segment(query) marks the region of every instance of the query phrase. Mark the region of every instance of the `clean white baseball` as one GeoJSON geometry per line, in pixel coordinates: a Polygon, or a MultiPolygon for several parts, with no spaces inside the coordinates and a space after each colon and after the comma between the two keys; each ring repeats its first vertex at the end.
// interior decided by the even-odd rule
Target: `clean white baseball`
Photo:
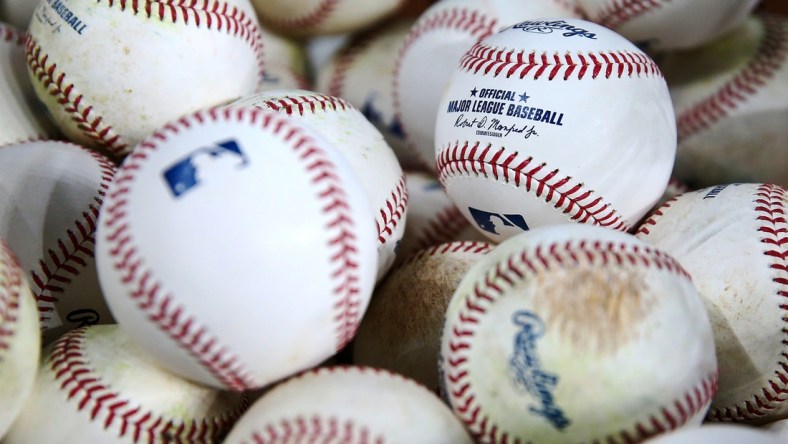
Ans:
{"type": "Polygon", "coordinates": [[[3,440],[4,444],[50,443],[55,444],[114,443],[211,443],[220,441],[247,406],[246,395],[218,391],[182,379],[164,370],[116,325],[100,325],[72,330],[46,349],[35,379],[34,389],[19,416],[3,440]]]}
{"type": "Polygon", "coordinates": [[[0,238],[5,238],[28,275],[38,309],[45,344],[59,337],[67,331],[81,326],[114,322],[106,304],[98,281],[94,254],[96,225],[99,212],[115,173],[115,165],[104,156],[74,144],[56,141],[33,141],[0,147],[0,238]]]}
{"type": "Polygon", "coordinates": [[[41,340],[37,313],[31,291],[22,270],[12,252],[4,240],[0,240],[0,406],[0,438],[2,438],[19,413],[32,390],[40,353],[41,340]]]}
{"type": "Polygon", "coordinates": [[[765,432],[749,427],[730,425],[706,425],[699,428],[682,430],[662,435],[645,442],[649,444],[761,444],[783,444],[786,442],[776,438],[765,432]]]}
{"type": "Polygon", "coordinates": [[[393,13],[404,0],[252,0],[255,8],[264,24],[286,35],[303,36],[313,36],[355,31],[362,29],[393,13]]]}
{"type": "Polygon", "coordinates": [[[27,75],[24,50],[25,33],[0,22],[0,89],[0,113],[3,117],[0,121],[0,145],[19,142],[32,139],[48,138],[57,133],[46,117],[42,106],[38,103],[27,75]]]}
{"type": "Polygon", "coordinates": [[[368,120],[376,126],[393,150],[403,168],[425,168],[417,154],[405,140],[400,123],[395,117],[392,91],[394,71],[399,49],[414,22],[409,19],[404,19],[392,23],[382,28],[358,35],[350,41],[319,70],[316,83],[317,90],[331,96],[343,98],[361,111],[368,120]]]}
{"type": "Polygon", "coordinates": [[[709,420],[764,422],[777,420],[788,415],[788,304],[788,254],[785,249],[788,227],[784,217],[788,201],[785,189],[775,185],[739,184],[717,186],[683,194],[665,204],[640,226],[637,237],[674,256],[688,270],[702,297],[713,326],[719,367],[719,388],[709,411],[709,420]]]}
{"type": "Polygon", "coordinates": [[[302,123],[320,134],[340,151],[363,183],[377,228],[378,236],[378,267],[377,280],[381,279],[391,267],[396,257],[397,247],[403,235],[407,213],[407,197],[406,179],[395,155],[378,130],[353,106],[341,99],[303,90],[279,90],[260,93],[235,101],[232,106],[247,106],[274,111],[297,118],[302,123]]]}
{"type": "Polygon", "coordinates": [[[403,237],[399,247],[397,261],[401,263],[409,258],[415,252],[440,244],[456,241],[481,241],[487,239],[469,223],[447,196],[437,179],[433,175],[421,172],[406,172],[406,178],[408,194],[408,210],[403,237]]]}
{"type": "Polygon", "coordinates": [[[412,150],[418,153],[423,167],[429,171],[435,171],[434,151],[436,118],[442,93],[447,87],[449,80],[465,52],[480,40],[509,25],[528,18],[551,17],[577,17],[569,1],[559,0],[444,0],[433,5],[421,15],[411,29],[401,47],[395,63],[393,94],[396,118],[412,150]]]}
{"type": "Polygon", "coordinates": [[[386,369],[406,376],[437,392],[439,381],[437,363],[439,356],[441,327],[446,308],[460,281],[470,267],[492,250],[493,245],[486,242],[466,242],[458,241],[439,245],[419,251],[404,263],[393,270],[376,289],[353,344],[353,363],[386,369]]]}
{"type": "Polygon", "coordinates": [[[678,178],[696,187],[705,187],[734,182],[753,182],[776,183],[788,187],[788,157],[784,156],[788,143],[788,75],[788,19],[779,16],[755,15],[727,36],[697,50],[667,53],[660,58],[660,66],[666,75],[676,113],[678,133],[678,147],[674,174],[678,178]]]}
{"type": "Polygon", "coordinates": [[[720,37],[742,23],[759,2],[759,0],[576,0],[591,20],[615,31],[642,47],[663,50],[696,47],[720,37]]]}
{"type": "Polygon", "coordinates": [[[180,375],[211,386],[235,390],[255,389],[320,363],[351,341],[371,295],[377,269],[376,230],[361,182],[336,148],[295,120],[256,108],[224,107],[198,112],[170,123],[146,138],[121,165],[99,219],[96,254],[100,281],[108,303],[119,324],[167,368],[180,375]]]}
{"type": "Polygon", "coordinates": [[[590,225],[568,224],[535,229],[503,242],[469,269],[448,306],[442,337],[441,364],[443,391],[450,404],[481,443],[527,442],[534,443],[574,442],[638,442],[656,434],[687,425],[700,425],[717,385],[717,369],[712,331],[705,309],[689,277],[676,260],[628,234],[590,225]]]}
{"type": "Polygon", "coordinates": [[[225,444],[256,443],[324,442],[361,443],[397,443],[470,444],[471,440],[461,423],[439,399],[423,387],[406,378],[383,370],[361,367],[322,367],[295,377],[276,387],[254,403],[238,422],[225,440],[225,444]]]}
{"type": "Polygon", "coordinates": [[[629,41],[607,29],[588,21],[551,19],[523,21],[485,39],[469,49],[453,75],[441,101],[435,135],[438,176],[447,193],[468,220],[493,241],[500,241],[530,228],[573,221],[626,231],[650,210],[664,192],[671,173],[676,149],[675,119],[666,83],[655,63],[629,41]]]}
{"type": "Polygon", "coordinates": [[[40,2],[32,20],[26,45],[28,68],[36,93],[48,108],[56,124],[72,140],[88,147],[101,147],[117,155],[125,155],[145,136],[170,120],[205,107],[217,105],[251,93],[260,81],[264,71],[261,33],[249,0],[169,0],[165,2],[153,0],[126,1],[108,0],[45,0],[40,2]]]}

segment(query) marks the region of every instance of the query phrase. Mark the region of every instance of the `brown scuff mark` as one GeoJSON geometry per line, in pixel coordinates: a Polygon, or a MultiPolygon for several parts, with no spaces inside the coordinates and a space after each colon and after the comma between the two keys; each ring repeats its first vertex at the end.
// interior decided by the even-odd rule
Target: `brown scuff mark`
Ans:
{"type": "Polygon", "coordinates": [[[548,330],[559,333],[579,349],[593,351],[603,354],[611,354],[627,343],[637,339],[638,324],[648,315],[654,302],[653,296],[649,292],[641,271],[626,267],[608,267],[604,268],[585,266],[579,266],[554,270],[536,275],[537,292],[534,299],[534,309],[545,320],[548,330]]]}

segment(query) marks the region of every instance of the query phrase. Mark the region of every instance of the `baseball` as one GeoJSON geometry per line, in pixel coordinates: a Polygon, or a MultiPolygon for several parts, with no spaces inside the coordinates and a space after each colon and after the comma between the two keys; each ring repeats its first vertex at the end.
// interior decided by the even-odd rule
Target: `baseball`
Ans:
{"type": "Polygon", "coordinates": [[[513,0],[445,0],[435,4],[421,15],[411,29],[401,46],[395,64],[393,91],[395,114],[407,141],[418,154],[423,167],[428,171],[435,171],[435,137],[436,119],[442,94],[464,53],[480,40],[519,20],[546,16],[575,17],[577,13],[569,6],[569,2],[561,0],[531,0],[526,2],[513,0]]]}
{"type": "Polygon", "coordinates": [[[666,75],[676,113],[678,136],[675,177],[697,187],[708,187],[724,183],[743,182],[761,182],[788,185],[788,158],[784,155],[788,142],[788,131],[785,124],[788,118],[788,19],[779,16],[757,15],[751,17],[741,26],[721,39],[696,50],[670,53],[661,57],[660,64],[666,75]]]}
{"type": "Polygon", "coordinates": [[[444,394],[454,410],[481,443],[527,442],[536,443],[573,442],[638,442],[657,434],[686,425],[700,426],[717,385],[717,367],[711,326],[703,305],[689,277],[676,260],[628,234],[589,225],[565,224],[531,230],[505,241],[474,264],[461,281],[448,306],[442,334],[440,368],[444,394]]]}
{"type": "Polygon", "coordinates": [[[44,103],[58,126],[69,139],[84,146],[100,147],[120,156],[127,154],[143,137],[170,120],[205,107],[221,104],[253,92],[264,71],[261,33],[248,0],[208,0],[204,1],[176,0],[165,2],[143,0],[131,2],[106,0],[42,0],[34,13],[26,45],[28,68],[35,92],[44,103]]]}
{"type": "Polygon", "coordinates": [[[760,0],[576,0],[591,20],[615,31],[642,47],[658,50],[671,50],[696,47],[720,37],[743,22],[760,0]]]}
{"type": "Polygon", "coordinates": [[[56,133],[46,117],[42,108],[36,98],[27,76],[24,49],[25,33],[7,25],[0,23],[0,83],[0,114],[4,117],[0,121],[0,145],[20,142],[33,139],[48,138],[56,133]]]}
{"type": "Polygon", "coordinates": [[[315,36],[340,33],[359,30],[368,26],[389,15],[397,9],[403,0],[252,0],[255,8],[264,24],[286,35],[303,36],[315,36]]]}
{"type": "Polygon", "coordinates": [[[491,251],[493,246],[486,242],[459,242],[442,244],[419,251],[404,263],[392,271],[376,289],[354,341],[353,350],[353,363],[387,369],[413,379],[431,390],[438,390],[438,370],[436,364],[439,356],[441,327],[447,305],[460,281],[471,266],[491,251]]]}
{"type": "Polygon", "coordinates": [[[226,439],[224,444],[291,442],[397,443],[471,444],[471,440],[461,423],[439,399],[423,387],[404,377],[383,370],[361,367],[323,367],[297,376],[279,385],[259,399],[241,418],[226,439]]]}
{"type": "Polygon", "coordinates": [[[648,444],[740,444],[744,443],[751,444],[784,444],[784,441],[774,437],[762,431],[748,427],[729,425],[707,425],[702,427],[693,429],[686,429],[662,435],[646,442],[648,444]]]}
{"type": "Polygon", "coordinates": [[[378,234],[378,267],[377,280],[381,279],[391,267],[396,257],[397,246],[403,235],[407,213],[407,190],[404,175],[394,153],[374,126],[353,106],[341,99],[303,90],[276,90],[253,95],[236,101],[232,105],[254,107],[277,112],[291,116],[318,133],[338,149],[361,180],[371,206],[378,234]]]}
{"type": "Polygon", "coordinates": [[[120,325],[165,367],[186,378],[218,388],[237,390],[255,389],[322,362],[351,341],[371,295],[377,269],[376,229],[362,184],[335,146],[286,116],[248,107],[223,107],[201,111],[165,125],[143,141],[120,167],[99,220],[96,255],[100,282],[109,306],[120,325]]]}
{"type": "Polygon", "coordinates": [[[41,343],[38,319],[34,301],[25,276],[12,252],[4,241],[0,239],[0,406],[0,438],[4,435],[21,410],[25,401],[33,389],[34,379],[39,360],[41,343]]]}
{"type": "Polygon", "coordinates": [[[788,418],[777,421],[762,427],[761,429],[769,432],[778,437],[784,441],[788,440],[788,418]]]}
{"type": "Polygon", "coordinates": [[[775,185],[753,184],[738,184],[717,186],[683,194],[663,205],[638,230],[637,237],[675,257],[690,273],[708,311],[714,332],[719,370],[719,387],[708,416],[711,421],[744,421],[760,424],[785,417],[788,413],[786,359],[786,316],[788,312],[784,297],[788,296],[788,270],[784,248],[785,234],[788,229],[784,216],[788,199],[785,189],[775,185]]]}
{"type": "Polygon", "coordinates": [[[116,325],[101,325],[72,330],[46,349],[35,379],[34,389],[18,418],[3,439],[4,444],[50,443],[57,444],[111,443],[218,442],[247,406],[245,395],[218,391],[183,380],[162,369],[116,325]]]}
{"type": "Polygon", "coordinates": [[[114,322],[98,283],[94,252],[96,226],[99,212],[115,173],[115,165],[102,155],[70,143],[55,141],[34,141],[0,147],[0,238],[6,239],[26,273],[33,290],[45,343],[49,343],[67,331],[81,326],[114,322]]]}
{"type": "Polygon", "coordinates": [[[525,20],[485,39],[466,51],[441,100],[435,132],[436,166],[440,180],[450,198],[473,225],[495,243],[534,227],[570,222],[587,223],[625,232],[650,210],[664,192],[671,173],[676,150],[675,119],[666,83],[654,61],[626,39],[596,24],[577,19],[525,20]]]}

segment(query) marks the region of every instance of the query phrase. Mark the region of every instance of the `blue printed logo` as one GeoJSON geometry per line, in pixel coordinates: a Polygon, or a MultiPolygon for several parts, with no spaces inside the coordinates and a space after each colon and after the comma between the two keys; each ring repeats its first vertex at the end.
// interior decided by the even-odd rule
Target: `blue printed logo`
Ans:
{"type": "Polygon", "coordinates": [[[552,20],[548,21],[544,20],[530,20],[519,23],[513,26],[514,29],[520,29],[526,32],[542,34],[550,34],[557,30],[560,31],[564,31],[562,35],[566,37],[580,36],[591,39],[596,39],[596,35],[584,29],[576,27],[563,20],[552,20]]]}
{"type": "Polygon", "coordinates": [[[404,139],[405,137],[400,121],[394,115],[394,119],[389,123],[386,123],[384,117],[375,105],[377,94],[372,94],[368,96],[360,110],[365,117],[372,123],[377,126],[385,129],[392,135],[400,139],[404,139]]]}
{"type": "Polygon", "coordinates": [[[530,230],[522,215],[514,214],[501,214],[489,212],[470,207],[468,207],[470,213],[478,227],[483,230],[493,234],[500,235],[500,234],[497,230],[500,226],[517,227],[524,231],[530,230]]]}
{"type": "Polygon", "coordinates": [[[553,392],[559,381],[559,376],[542,370],[536,351],[536,341],[544,335],[545,326],[542,320],[535,314],[526,310],[521,310],[514,313],[512,319],[513,323],[521,329],[514,338],[514,351],[509,360],[510,371],[515,385],[524,390],[539,400],[539,405],[531,405],[527,407],[530,412],[544,417],[558,430],[563,431],[571,423],[560,408],[556,406],[553,392]]]}
{"type": "Polygon", "coordinates": [[[163,176],[172,193],[178,199],[185,193],[197,186],[211,176],[211,170],[215,169],[219,161],[229,161],[235,169],[243,168],[248,164],[248,160],[236,141],[232,140],[217,143],[215,147],[205,147],[196,149],[163,171],[163,176]]]}

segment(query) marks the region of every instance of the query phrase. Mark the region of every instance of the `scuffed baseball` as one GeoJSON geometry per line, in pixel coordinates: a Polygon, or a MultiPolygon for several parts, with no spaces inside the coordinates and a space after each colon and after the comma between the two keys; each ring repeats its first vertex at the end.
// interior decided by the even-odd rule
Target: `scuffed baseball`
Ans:
{"type": "Polygon", "coordinates": [[[3,440],[4,444],[50,443],[55,444],[113,443],[117,444],[183,442],[219,442],[246,407],[246,395],[223,392],[186,381],[162,369],[155,360],[137,346],[133,340],[116,325],[103,325],[72,330],[46,349],[35,379],[34,389],[19,416],[3,440]]]}
{"type": "Polygon", "coordinates": [[[786,339],[788,307],[784,304],[788,291],[788,265],[784,248],[785,234],[788,229],[784,216],[788,200],[785,189],[775,185],[753,184],[719,185],[683,194],[663,205],[638,229],[637,237],[675,257],[691,275],[707,309],[715,337],[717,359],[719,364],[719,388],[709,411],[709,419],[717,421],[743,421],[760,424],[788,416],[786,357],[788,350],[786,339]]]}
{"type": "Polygon", "coordinates": [[[666,76],[676,113],[678,136],[675,177],[697,188],[736,182],[754,182],[775,183],[788,186],[788,102],[788,19],[782,16],[756,15],[721,39],[695,50],[669,53],[660,58],[660,65],[666,76]]]}
{"type": "Polygon", "coordinates": [[[497,243],[530,228],[570,222],[591,224],[626,232],[650,210],[664,192],[672,170],[676,149],[676,123],[666,83],[655,62],[622,36],[593,23],[577,19],[525,20],[482,40],[465,53],[440,102],[435,131],[436,170],[444,189],[466,218],[489,239],[497,243]]]}
{"type": "Polygon", "coordinates": [[[363,367],[323,367],[295,377],[281,384],[256,401],[237,423],[224,442],[230,444],[253,442],[338,442],[463,444],[472,442],[462,425],[439,398],[411,380],[387,371],[363,367]]]}
{"type": "Polygon", "coordinates": [[[589,225],[567,224],[535,229],[506,240],[472,266],[459,285],[447,309],[442,335],[440,368],[444,394],[453,409],[479,441],[493,443],[516,442],[546,443],[563,442],[636,442],[677,427],[700,425],[716,388],[717,369],[712,331],[708,316],[687,272],[671,257],[627,234],[589,225]]]}
{"type": "Polygon", "coordinates": [[[237,390],[256,389],[322,362],[351,341],[371,296],[377,270],[377,233],[362,183],[336,147],[292,118],[254,108],[225,107],[208,109],[171,122],[144,140],[120,167],[99,220],[96,254],[100,281],[108,303],[119,324],[164,367],[184,377],[217,388],[237,390]]]}
{"type": "Polygon", "coordinates": [[[55,340],[68,330],[83,326],[114,322],[103,296],[97,276],[95,257],[95,234],[98,215],[115,173],[115,165],[103,155],[71,143],[56,141],[33,141],[0,147],[0,238],[4,238],[15,253],[30,282],[36,302],[45,344],[55,340]]]}
{"type": "Polygon", "coordinates": [[[408,199],[405,177],[395,155],[378,130],[353,106],[341,99],[303,90],[275,90],[252,95],[234,102],[232,106],[248,106],[277,112],[296,118],[301,123],[317,132],[338,149],[361,180],[373,213],[370,215],[376,224],[378,236],[378,281],[386,274],[393,264],[397,254],[397,247],[404,233],[408,199]]]}
{"type": "Polygon", "coordinates": [[[493,245],[486,242],[451,242],[421,250],[391,272],[376,289],[354,341],[353,350],[353,363],[387,369],[413,379],[428,388],[438,392],[438,369],[436,364],[439,356],[441,329],[446,308],[455,290],[469,268],[492,250],[493,245]]]}
{"type": "Polygon", "coordinates": [[[29,73],[37,96],[43,101],[57,125],[69,139],[84,146],[99,147],[119,156],[127,154],[145,136],[170,120],[206,107],[222,104],[253,92],[264,72],[263,45],[258,23],[248,0],[208,0],[201,2],[178,1],[165,3],[150,0],[134,1],[47,0],[40,2],[30,26],[26,49],[29,73]]]}
{"type": "Polygon", "coordinates": [[[393,95],[395,118],[411,147],[418,155],[423,168],[431,172],[435,170],[435,140],[436,116],[440,108],[441,96],[464,53],[476,43],[497,31],[524,19],[544,17],[576,17],[577,13],[572,7],[571,2],[562,0],[444,0],[433,5],[422,14],[411,28],[399,50],[395,65],[393,95]]]}
{"type": "Polygon", "coordinates": [[[743,22],[759,2],[759,0],[576,0],[580,6],[591,20],[615,31],[642,47],[657,50],[671,50],[697,47],[720,37],[743,22]]]}
{"type": "Polygon", "coordinates": [[[329,35],[360,30],[392,14],[401,4],[403,0],[377,0],[373,1],[363,0],[252,0],[255,8],[263,23],[273,29],[286,35],[299,36],[314,36],[329,35]]]}
{"type": "Polygon", "coordinates": [[[49,121],[42,106],[38,103],[27,74],[24,50],[25,46],[25,33],[10,26],[0,23],[0,116],[0,145],[15,143],[33,139],[49,138],[56,134],[54,127],[49,121]]]}
{"type": "Polygon", "coordinates": [[[4,435],[21,410],[32,390],[39,358],[41,342],[38,318],[33,298],[26,277],[17,260],[4,240],[0,240],[0,406],[0,438],[4,435]]]}
{"type": "Polygon", "coordinates": [[[776,438],[762,431],[750,427],[731,425],[706,425],[699,428],[690,429],[686,429],[662,435],[650,440],[646,441],[647,444],[760,444],[784,444],[784,441],[776,438]]]}

